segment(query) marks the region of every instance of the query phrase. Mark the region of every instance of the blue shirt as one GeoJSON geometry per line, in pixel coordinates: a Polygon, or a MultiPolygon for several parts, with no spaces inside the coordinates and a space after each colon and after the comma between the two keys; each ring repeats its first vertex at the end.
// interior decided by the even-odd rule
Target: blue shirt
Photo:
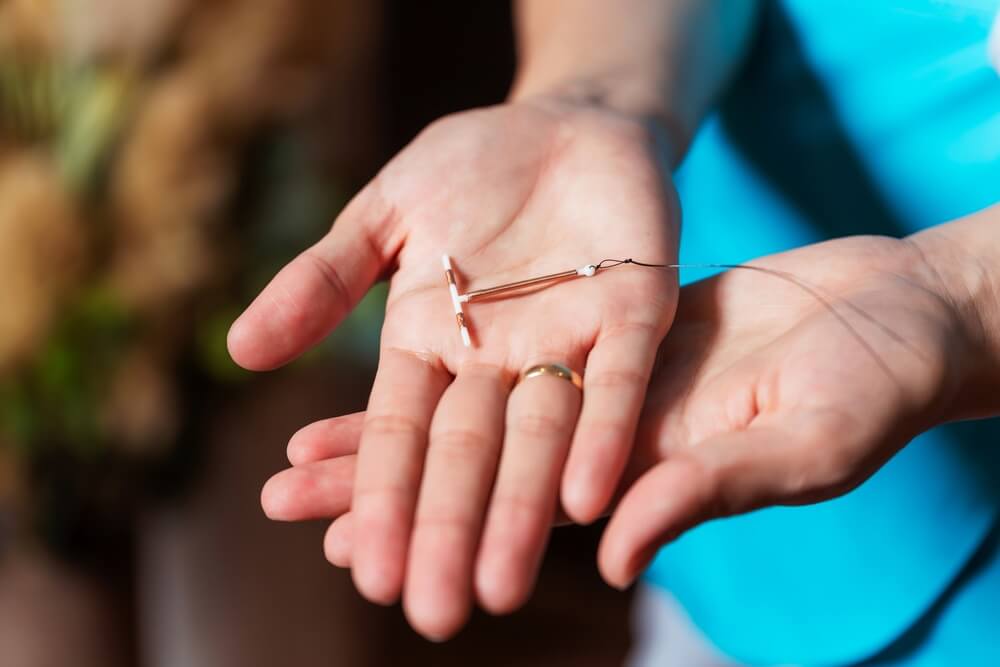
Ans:
{"type": "MultiPolygon", "coordinates": [[[[752,53],[717,112],[703,127],[677,177],[684,213],[682,261],[732,263],[837,236],[866,233],[901,236],[966,215],[1000,201],[1000,80],[987,57],[987,38],[998,4],[995,0],[788,0],[767,5],[752,53]]],[[[847,665],[877,656],[872,665],[1000,665],[1000,556],[991,540],[1000,507],[1000,430],[993,420],[939,428],[916,439],[865,484],[842,498],[809,507],[775,508],[703,525],[662,550],[647,573],[648,580],[669,588],[709,639],[728,655],[751,664],[847,665]]]]}

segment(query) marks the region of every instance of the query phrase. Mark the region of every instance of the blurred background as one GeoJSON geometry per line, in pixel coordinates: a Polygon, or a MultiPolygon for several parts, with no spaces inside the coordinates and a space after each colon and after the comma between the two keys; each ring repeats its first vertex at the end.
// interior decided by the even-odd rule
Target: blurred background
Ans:
{"type": "Polygon", "coordinates": [[[440,646],[425,642],[406,626],[400,610],[375,607],[358,598],[348,576],[322,560],[322,525],[284,525],[267,522],[259,508],[259,489],[266,478],[286,465],[283,449],[291,432],[315,419],[362,409],[374,369],[384,287],[373,291],[351,319],[317,351],[280,372],[253,376],[234,367],[224,348],[228,324],[281,265],[324,233],[344,202],[425,125],[444,113],[503,100],[514,64],[509,2],[326,0],[0,0],[0,663],[3,667],[160,665],[618,665],[628,649],[628,597],[601,584],[594,563],[596,529],[557,530],[533,602],[511,618],[476,617],[457,639],[440,646]]]}

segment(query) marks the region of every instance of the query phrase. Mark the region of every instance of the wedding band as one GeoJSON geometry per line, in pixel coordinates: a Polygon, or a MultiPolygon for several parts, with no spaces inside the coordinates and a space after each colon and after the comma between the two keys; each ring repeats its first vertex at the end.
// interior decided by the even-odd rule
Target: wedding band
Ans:
{"type": "Polygon", "coordinates": [[[554,376],[569,381],[581,391],[583,388],[583,381],[580,375],[565,365],[554,363],[548,363],[531,366],[522,373],[520,379],[522,381],[529,378],[539,376],[554,376]]]}

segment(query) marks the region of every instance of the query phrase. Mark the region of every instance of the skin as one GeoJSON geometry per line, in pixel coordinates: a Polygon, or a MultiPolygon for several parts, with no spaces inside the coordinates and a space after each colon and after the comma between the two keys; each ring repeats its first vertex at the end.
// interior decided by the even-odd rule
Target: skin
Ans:
{"type": "Polygon", "coordinates": [[[380,272],[392,272],[379,365],[361,437],[353,504],[358,533],[352,577],[368,599],[388,605],[401,595],[411,624],[430,637],[443,637],[465,622],[473,592],[487,608],[502,612],[520,604],[528,588],[513,596],[499,585],[510,568],[537,567],[555,508],[564,464],[571,450],[580,462],[567,490],[584,515],[598,516],[609,501],[628,456],[655,353],[673,317],[677,287],[672,275],[655,272],[613,271],[518,297],[473,303],[467,309],[475,346],[462,347],[445,287],[439,256],[449,251],[463,287],[470,289],[576,267],[640,248],[652,261],[669,262],[676,257],[677,207],[655,152],[655,137],[644,123],[606,110],[537,99],[458,115],[435,124],[415,140],[350,204],[327,237],[283,270],[234,326],[229,341],[233,357],[246,367],[264,369],[279,366],[316,342],[346,313],[380,272]],[[586,371],[584,401],[572,385],[551,377],[513,387],[521,369],[553,360],[586,371]],[[504,527],[513,522],[522,527],[511,541],[504,527]],[[481,542],[492,557],[476,559],[481,542]]]}
{"type": "MultiPolygon", "coordinates": [[[[998,265],[978,251],[977,236],[988,239],[1000,216],[1000,207],[909,239],[858,237],[829,242],[762,259],[753,264],[795,275],[823,294],[843,320],[801,289],[764,273],[735,270],[682,289],[676,321],[660,349],[632,455],[597,557],[603,575],[613,586],[627,587],[660,547],[699,523],[772,505],[812,503],[842,495],[865,480],[918,433],[949,420],[1000,414],[1000,275],[979,268],[998,265]],[[958,257],[964,257],[963,270],[954,270],[958,257]]],[[[287,447],[291,468],[276,475],[265,485],[262,500],[269,517],[282,520],[333,519],[324,546],[330,562],[346,568],[357,558],[357,528],[350,495],[364,415],[360,413],[313,424],[296,434],[287,447]]],[[[510,569],[506,585],[517,589],[535,578],[533,569],[510,569]]]]}
{"type": "Polygon", "coordinates": [[[723,12],[724,2],[641,0],[546,0],[516,2],[520,64],[509,100],[500,106],[452,115],[431,125],[352,200],[326,237],[282,270],[233,326],[228,341],[232,358],[247,369],[264,370],[282,365],[318,342],[350,311],[379,276],[390,278],[390,289],[376,380],[359,434],[356,476],[352,491],[352,574],[359,591],[370,600],[388,605],[401,597],[410,624],[429,638],[444,639],[465,622],[473,599],[492,612],[512,611],[528,596],[558,506],[579,522],[594,521],[608,506],[629,456],[655,353],[673,318],[678,287],[672,274],[652,271],[612,271],[517,298],[473,303],[468,309],[475,347],[462,348],[443,283],[440,254],[451,253],[462,288],[472,289],[641,253],[644,262],[675,262],[680,215],[670,177],[699,121],[738,59],[752,25],[753,1],[723,12]],[[585,372],[583,399],[572,385],[551,377],[513,386],[523,368],[551,361],[585,372]]]}

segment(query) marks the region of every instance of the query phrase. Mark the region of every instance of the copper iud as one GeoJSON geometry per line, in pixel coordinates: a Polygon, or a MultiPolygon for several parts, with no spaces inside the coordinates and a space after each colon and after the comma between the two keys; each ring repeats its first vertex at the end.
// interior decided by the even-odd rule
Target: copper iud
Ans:
{"type": "Polygon", "coordinates": [[[599,266],[591,264],[583,267],[485,288],[470,291],[464,294],[459,293],[457,283],[449,256],[445,254],[442,258],[446,281],[451,298],[460,334],[466,347],[471,347],[471,339],[463,307],[464,303],[477,299],[518,291],[531,286],[557,281],[580,276],[593,276],[597,271],[599,266]]]}
{"type": "Polygon", "coordinates": [[[470,291],[460,296],[463,302],[468,302],[481,297],[501,294],[515,291],[535,285],[566,278],[575,277],[579,275],[578,270],[574,269],[537,277],[480,289],[470,291]]]}
{"type": "Polygon", "coordinates": [[[463,301],[458,292],[457,284],[449,256],[446,254],[442,256],[442,264],[445,270],[445,275],[455,314],[456,320],[463,343],[467,347],[471,347],[471,338],[462,305],[463,301]]]}

